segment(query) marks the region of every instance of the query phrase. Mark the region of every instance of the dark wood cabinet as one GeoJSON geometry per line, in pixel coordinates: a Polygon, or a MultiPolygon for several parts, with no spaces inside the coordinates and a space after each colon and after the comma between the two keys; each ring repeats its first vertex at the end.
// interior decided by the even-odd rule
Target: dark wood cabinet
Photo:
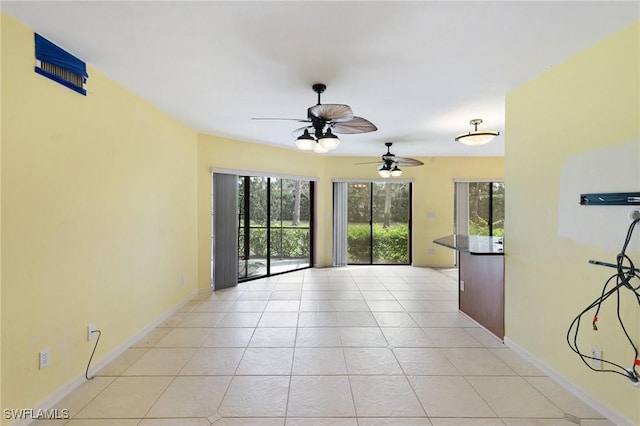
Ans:
{"type": "Polygon", "coordinates": [[[502,340],[504,336],[504,256],[476,255],[462,251],[458,251],[459,285],[459,309],[502,340]]]}
{"type": "Polygon", "coordinates": [[[448,247],[457,251],[458,257],[459,281],[459,309],[501,340],[504,339],[504,259],[501,239],[494,237],[452,235],[434,240],[434,243],[448,247]]]}

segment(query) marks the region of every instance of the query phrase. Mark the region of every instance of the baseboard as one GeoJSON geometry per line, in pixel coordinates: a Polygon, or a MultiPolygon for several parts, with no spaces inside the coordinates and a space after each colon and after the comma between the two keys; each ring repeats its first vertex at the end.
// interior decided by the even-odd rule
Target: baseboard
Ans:
{"type": "Polygon", "coordinates": [[[539,369],[556,382],[566,390],[587,404],[617,426],[636,426],[633,422],[607,406],[571,382],[562,375],[537,358],[521,346],[505,336],[504,341],[505,345],[539,369]]]}
{"type": "MultiPolygon", "coordinates": [[[[198,296],[199,295],[207,293],[212,293],[213,291],[214,290],[210,287],[206,288],[200,288],[197,292],[198,296]]],[[[189,301],[191,299],[189,299],[185,301],[187,302],[182,303],[184,304],[183,305],[189,301]]]]}
{"type": "MultiPolygon", "coordinates": [[[[178,311],[195,297],[200,294],[206,293],[212,291],[209,289],[201,289],[192,293],[176,305],[150,323],[94,364],[91,368],[91,371],[98,371],[104,367],[124,352],[145,335],[162,323],[178,311]]],[[[52,394],[47,397],[33,408],[34,412],[38,412],[38,410],[51,410],[59,402],[86,381],[84,370],[83,372],[64,385],[52,394]]],[[[19,419],[10,424],[13,426],[25,426],[30,424],[35,421],[32,419],[19,419]]]]}

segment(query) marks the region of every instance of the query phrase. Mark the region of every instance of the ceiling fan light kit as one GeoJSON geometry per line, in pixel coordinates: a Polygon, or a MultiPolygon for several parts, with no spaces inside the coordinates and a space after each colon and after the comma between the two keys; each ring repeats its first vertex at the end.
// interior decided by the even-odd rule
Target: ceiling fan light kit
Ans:
{"type": "Polygon", "coordinates": [[[478,124],[480,124],[484,121],[481,119],[471,119],[470,124],[475,127],[473,131],[456,136],[455,141],[463,144],[469,146],[479,146],[491,142],[494,138],[500,134],[500,132],[492,130],[478,131],[478,124]]]}
{"type": "Polygon", "coordinates": [[[333,150],[337,148],[340,143],[340,139],[331,132],[331,128],[328,128],[327,130],[317,142],[320,145],[327,150],[333,150]]]}
{"type": "Polygon", "coordinates": [[[308,151],[314,150],[316,143],[315,139],[309,134],[308,130],[305,129],[304,133],[296,139],[295,144],[299,150],[308,151]]]}
{"type": "Polygon", "coordinates": [[[378,173],[380,177],[387,178],[391,176],[391,162],[383,158],[383,163],[378,169],[378,173]]]}
{"type": "Polygon", "coordinates": [[[396,177],[400,177],[403,173],[401,169],[399,169],[396,164],[392,169],[390,169],[385,166],[384,166],[378,170],[378,174],[383,178],[396,177]]]}

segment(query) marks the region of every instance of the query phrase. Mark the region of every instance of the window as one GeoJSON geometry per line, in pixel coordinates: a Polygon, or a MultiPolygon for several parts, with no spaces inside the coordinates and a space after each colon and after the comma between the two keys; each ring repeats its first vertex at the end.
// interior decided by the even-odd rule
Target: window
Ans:
{"type": "Polygon", "coordinates": [[[505,186],[504,182],[490,181],[472,181],[468,182],[455,182],[455,233],[472,235],[493,236],[504,236],[504,214],[505,186]]]}

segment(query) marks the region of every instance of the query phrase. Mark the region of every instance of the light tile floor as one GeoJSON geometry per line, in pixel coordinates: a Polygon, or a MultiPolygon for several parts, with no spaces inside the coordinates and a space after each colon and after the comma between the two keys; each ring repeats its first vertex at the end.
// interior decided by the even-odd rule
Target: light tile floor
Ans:
{"type": "Polygon", "coordinates": [[[70,421],[35,422],[72,425],[155,426],[246,425],[283,426],[303,425],[366,426],[389,425],[416,426],[571,426],[577,423],[592,426],[611,425],[600,414],[566,391],[457,310],[457,271],[403,266],[366,266],[341,268],[311,269],[241,284],[236,287],[199,296],[100,371],[57,405],[70,410],[70,421]]]}

